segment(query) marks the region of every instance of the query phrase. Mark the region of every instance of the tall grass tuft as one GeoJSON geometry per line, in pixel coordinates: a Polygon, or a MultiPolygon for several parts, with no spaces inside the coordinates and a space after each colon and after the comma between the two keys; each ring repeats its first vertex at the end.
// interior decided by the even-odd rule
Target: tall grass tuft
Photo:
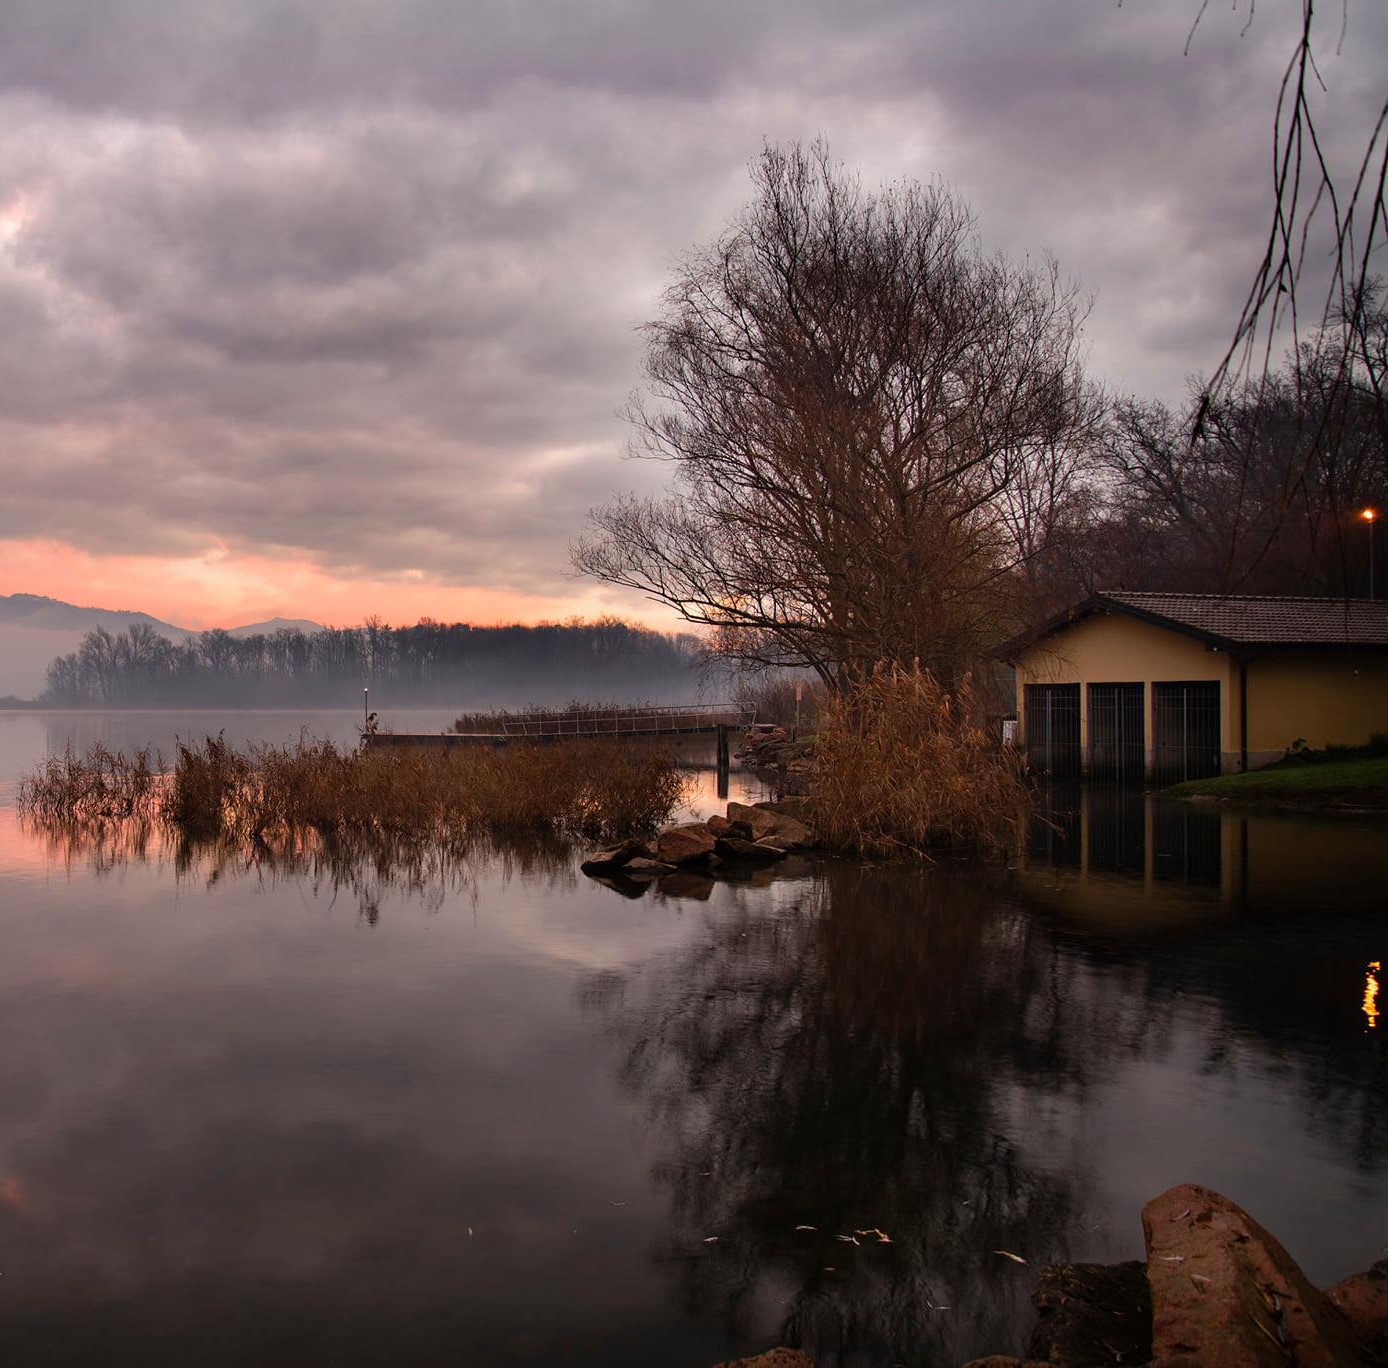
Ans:
{"type": "Polygon", "coordinates": [[[16,798],[21,811],[48,822],[118,819],[148,817],[159,811],[163,793],[164,758],[148,749],[140,749],[127,756],[124,752],[111,750],[98,741],[82,755],[75,755],[70,746],[60,755],[52,755],[20,780],[16,798]]]}
{"type": "Polygon", "coordinates": [[[842,694],[824,701],[818,719],[817,770],[810,789],[817,837],[825,846],[865,856],[929,858],[930,852],[950,849],[995,854],[1012,849],[1029,794],[1015,763],[978,723],[975,700],[967,681],[952,697],[928,672],[918,667],[884,666],[842,694]]]}
{"type": "Polygon", "coordinates": [[[305,737],[286,745],[259,745],[238,751],[219,736],[198,745],[180,744],[173,771],[161,775],[140,752],[139,767],[98,747],[56,769],[52,762],[20,783],[19,804],[28,815],[51,821],[142,814],[163,819],[182,832],[199,837],[228,836],[256,841],[302,830],[343,836],[374,834],[460,841],[482,833],[614,838],[651,831],[668,817],[683,796],[685,780],[673,759],[661,750],[599,742],[467,748],[338,749],[332,742],[305,737]],[[92,793],[141,794],[138,808],[88,796],[92,793]]]}

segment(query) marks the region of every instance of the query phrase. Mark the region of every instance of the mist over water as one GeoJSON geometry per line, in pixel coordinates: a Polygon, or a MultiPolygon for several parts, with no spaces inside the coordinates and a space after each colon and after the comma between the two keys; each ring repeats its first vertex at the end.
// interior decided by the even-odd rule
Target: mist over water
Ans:
{"type": "MultiPolygon", "coordinates": [[[[1014,867],[898,869],[799,859],[744,884],[699,883],[630,900],[583,877],[563,843],[483,845],[452,861],[409,849],[307,840],[252,850],[175,842],[158,830],[39,831],[21,824],[8,798],[19,769],[69,739],[145,745],[186,730],[189,714],[0,715],[0,1340],[15,1363],[706,1364],[784,1341],[803,1344],[823,1364],[941,1363],[1023,1348],[1035,1271],[1048,1260],[1141,1257],[1140,1204],[1175,1181],[1205,1182],[1246,1205],[1322,1285],[1371,1264],[1388,1236],[1385,1034],[1368,983],[1383,954],[1384,823],[1242,816],[1104,791],[1056,792],[1014,867]]],[[[207,715],[234,739],[353,734],[355,715],[207,715]]],[[[714,774],[702,770],[692,807],[715,810],[714,774]]],[[[758,796],[756,780],[734,770],[731,796],[758,796]]]]}

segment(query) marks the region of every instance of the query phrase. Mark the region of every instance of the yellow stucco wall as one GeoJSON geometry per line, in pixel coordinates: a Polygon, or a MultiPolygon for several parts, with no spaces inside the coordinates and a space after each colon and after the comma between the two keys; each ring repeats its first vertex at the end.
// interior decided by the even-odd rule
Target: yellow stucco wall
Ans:
{"type": "Polygon", "coordinates": [[[1312,747],[1365,744],[1373,732],[1388,732],[1388,652],[1282,652],[1252,659],[1247,666],[1250,763],[1254,753],[1281,752],[1299,738],[1312,747]]]}
{"type": "MultiPolygon", "coordinates": [[[[1209,680],[1220,684],[1221,747],[1226,773],[1238,769],[1242,744],[1239,665],[1227,653],[1213,649],[1197,639],[1117,612],[1096,614],[1060,631],[1028,650],[1016,662],[1016,707],[1021,726],[1025,727],[1024,689],[1028,684],[1077,683],[1081,685],[1081,748],[1088,755],[1088,685],[1092,683],[1142,683],[1146,686],[1144,729],[1149,750],[1152,744],[1152,683],[1209,680]]],[[[1249,724],[1247,743],[1250,769],[1279,758],[1299,738],[1312,747],[1365,744],[1374,732],[1388,732],[1388,651],[1297,651],[1276,649],[1253,655],[1246,665],[1249,724]]]]}
{"type": "MultiPolygon", "coordinates": [[[[1236,675],[1226,654],[1211,650],[1200,640],[1116,612],[1091,616],[1049,637],[1022,655],[1016,662],[1017,714],[1024,728],[1024,689],[1027,684],[1068,683],[1145,683],[1145,731],[1150,747],[1152,734],[1151,701],[1153,682],[1213,680],[1220,682],[1221,747],[1225,752],[1238,747],[1229,740],[1237,704],[1236,675]]],[[[1086,692],[1082,687],[1081,746],[1088,747],[1088,712],[1086,692]]]]}

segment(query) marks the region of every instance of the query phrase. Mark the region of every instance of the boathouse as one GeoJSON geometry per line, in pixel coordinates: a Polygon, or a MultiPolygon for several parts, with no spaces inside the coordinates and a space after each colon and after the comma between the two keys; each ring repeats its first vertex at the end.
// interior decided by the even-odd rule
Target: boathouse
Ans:
{"type": "Polygon", "coordinates": [[[1035,770],[1051,774],[1168,782],[1257,768],[1283,757],[1291,746],[1364,745],[1374,733],[1388,733],[1388,602],[1324,598],[1101,592],[1002,646],[996,654],[1015,668],[1019,737],[1035,770]]]}

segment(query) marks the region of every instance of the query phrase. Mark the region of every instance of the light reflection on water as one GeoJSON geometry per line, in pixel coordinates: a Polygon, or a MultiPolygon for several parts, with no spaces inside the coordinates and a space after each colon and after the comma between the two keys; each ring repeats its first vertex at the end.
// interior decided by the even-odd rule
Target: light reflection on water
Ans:
{"type": "Polygon", "coordinates": [[[1383,824],[1246,816],[1095,790],[1056,794],[1013,868],[886,869],[804,860],[757,878],[622,898],[576,873],[576,852],[555,842],[440,851],[307,840],[255,849],[184,845],[149,830],[34,832],[0,809],[0,1339],[14,1363],[710,1363],[788,1338],[829,1364],[941,1363],[1022,1347],[1033,1269],[1050,1259],[1140,1256],[1139,1206],[1174,1181],[1204,1181],[1249,1206],[1323,1284],[1371,1263],[1388,1234],[1383,1040],[1368,987],[1385,952],[1383,824]]]}

